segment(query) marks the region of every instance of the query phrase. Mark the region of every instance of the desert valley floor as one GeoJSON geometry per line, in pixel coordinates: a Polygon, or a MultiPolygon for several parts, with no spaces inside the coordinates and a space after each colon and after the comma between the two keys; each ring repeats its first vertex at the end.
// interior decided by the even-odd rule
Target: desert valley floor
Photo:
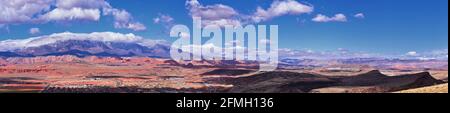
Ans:
{"type": "Polygon", "coordinates": [[[109,58],[89,57],[81,58],[70,56],[49,56],[47,57],[20,58],[0,59],[0,93],[387,93],[391,92],[420,93],[448,93],[448,70],[430,70],[424,71],[406,70],[390,70],[376,69],[367,67],[349,71],[345,71],[327,70],[322,68],[292,69],[282,69],[272,72],[259,72],[255,69],[255,65],[246,63],[233,63],[233,65],[214,65],[217,64],[225,64],[222,62],[177,62],[165,59],[147,58],[109,58]]]}

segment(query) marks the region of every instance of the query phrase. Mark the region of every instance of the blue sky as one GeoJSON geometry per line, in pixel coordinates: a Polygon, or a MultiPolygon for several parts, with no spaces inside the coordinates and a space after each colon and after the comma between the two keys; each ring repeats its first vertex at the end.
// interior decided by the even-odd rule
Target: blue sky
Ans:
{"type": "MultiPolygon", "coordinates": [[[[448,48],[448,0],[297,0],[297,2],[314,7],[313,12],[298,14],[287,14],[274,17],[266,21],[260,22],[257,24],[272,24],[279,25],[279,36],[280,40],[279,44],[281,48],[302,49],[310,49],[319,51],[332,50],[343,48],[355,51],[362,51],[378,53],[405,53],[411,51],[430,51],[448,48]],[[342,14],[346,16],[346,22],[338,21],[316,22],[311,20],[320,14],[331,18],[336,14],[342,14]],[[353,17],[359,13],[363,14],[364,18],[353,17]]],[[[138,22],[146,26],[146,30],[119,29],[113,25],[116,20],[111,16],[103,16],[98,20],[93,20],[55,21],[38,23],[32,22],[21,22],[9,23],[0,21],[0,25],[4,24],[0,29],[0,40],[13,39],[22,39],[37,36],[68,31],[78,33],[102,32],[107,31],[126,33],[133,33],[151,39],[157,39],[172,40],[167,33],[167,29],[163,23],[155,23],[154,19],[162,15],[166,15],[172,18],[171,24],[179,24],[192,25],[192,20],[190,12],[186,6],[185,0],[148,0],[109,0],[108,3],[113,7],[117,9],[125,10],[132,15],[133,21],[138,22]],[[31,28],[39,28],[40,33],[30,34],[29,32],[31,28]]],[[[199,0],[202,6],[212,6],[216,4],[222,4],[230,7],[242,14],[250,15],[254,13],[257,7],[268,9],[274,1],[270,0],[199,0]]]]}

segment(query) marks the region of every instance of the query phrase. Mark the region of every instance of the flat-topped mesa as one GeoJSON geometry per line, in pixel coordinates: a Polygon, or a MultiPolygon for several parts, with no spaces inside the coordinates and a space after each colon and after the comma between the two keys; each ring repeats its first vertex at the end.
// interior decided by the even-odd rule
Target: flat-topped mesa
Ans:
{"type": "Polygon", "coordinates": [[[292,72],[277,71],[262,73],[255,74],[250,76],[242,77],[237,78],[228,80],[229,83],[234,85],[235,87],[230,90],[230,92],[258,93],[265,92],[275,93],[280,92],[294,92],[298,93],[314,91],[327,92],[327,88],[335,89],[339,89],[345,92],[390,92],[403,90],[408,89],[424,87],[429,86],[440,84],[445,82],[433,78],[429,72],[423,72],[419,73],[402,75],[393,76],[389,76],[382,74],[379,70],[374,70],[369,72],[353,76],[326,76],[318,74],[308,74],[292,72]]]}
{"type": "Polygon", "coordinates": [[[370,71],[366,73],[358,75],[358,76],[363,77],[388,77],[382,73],[378,70],[373,70],[371,71],[370,71]]]}
{"type": "Polygon", "coordinates": [[[365,73],[354,76],[340,77],[339,79],[342,83],[344,85],[356,85],[360,86],[373,85],[382,83],[384,79],[389,78],[388,76],[383,74],[378,70],[375,70],[365,73]]]}
{"type": "Polygon", "coordinates": [[[304,73],[300,73],[284,71],[275,71],[271,72],[268,72],[256,74],[251,76],[238,78],[228,81],[236,86],[229,91],[235,93],[303,93],[308,92],[313,89],[318,88],[327,87],[335,85],[337,81],[324,77],[325,76],[304,73]]]}
{"type": "Polygon", "coordinates": [[[417,88],[419,87],[430,86],[444,83],[444,81],[438,80],[433,77],[429,72],[420,72],[422,73],[412,74],[402,75],[397,77],[397,78],[402,79],[410,78],[412,80],[410,84],[406,85],[406,87],[417,88]]]}
{"type": "Polygon", "coordinates": [[[4,58],[0,58],[0,65],[2,64],[6,65],[11,64],[33,64],[42,63],[46,64],[59,63],[85,63],[102,64],[106,64],[110,63],[115,64],[126,64],[130,65],[137,64],[146,64],[151,65],[164,64],[164,59],[153,58],[145,57],[100,57],[96,56],[80,57],[69,55],[66,55],[62,56],[50,56],[30,57],[20,57],[4,58]]]}
{"type": "Polygon", "coordinates": [[[8,62],[4,59],[0,57],[0,66],[8,64],[6,63],[8,62]]]}
{"type": "Polygon", "coordinates": [[[19,57],[8,58],[5,60],[9,63],[14,64],[27,64],[44,63],[74,63],[83,61],[79,58],[75,56],[67,55],[63,55],[65,56],[55,56],[37,57],[25,57],[27,58],[19,57]]]}
{"type": "Polygon", "coordinates": [[[167,64],[174,66],[179,66],[189,68],[200,68],[204,67],[223,68],[245,68],[254,69],[258,68],[259,63],[254,61],[246,61],[228,60],[206,60],[194,61],[188,60],[184,61],[168,60],[163,61],[167,64]]]}

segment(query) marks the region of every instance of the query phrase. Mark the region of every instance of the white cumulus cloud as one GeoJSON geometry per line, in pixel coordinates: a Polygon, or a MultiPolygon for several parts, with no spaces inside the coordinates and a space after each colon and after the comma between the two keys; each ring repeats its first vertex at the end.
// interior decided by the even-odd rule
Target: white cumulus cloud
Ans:
{"type": "Polygon", "coordinates": [[[45,12],[49,10],[53,0],[0,0],[0,24],[11,24],[27,22],[31,22],[35,20],[36,18],[33,16],[42,14],[42,12],[45,12]]]}
{"type": "Polygon", "coordinates": [[[329,17],[325,15],[321,14],[319,14],[315,17],[312,20],[312,21],[317,22],[347,22],[347,18],[344,14],[340,13],[333,16],[334,17],[329,17]]]}
{"type": "Polygon", "coordinates": [[[130,13],[125,10],[115,9],[106,9],[105,12],[106,15],[113,15],[113,16],[115,20],[114,25],[115,28],[122,28],[131,29],[135,31],[141,31],[146,30],[146,26],[139,22],[135,22],[134,23],[133,18],[130,13]]]}
{"type": "Polygon", "coordinates": [[[57,8],[46,14],[41,17],[44,21],[66,21],[81,20],[98,21],[100,18],[100,10],[98,9],[84,9],[80,8],[64,9],[57,8]]]}
{"type": "Polygon", "coordinates": [[[407,52],[406,55],[409,56],[418,56],[419,55],[418,52],[414,51],[409,51],[411,52],[407,52]]]}
{"type": "Polygon", "coordinates": [[[36,34],[40,33],[40,29],[38,28],[31,28],[29,31],[29,33],[33,35],[36,34]]]}
{"type": "Polygon", "coordinates": [[[159,16],[153,19],[153,22],[157,24],[162,23],[172,23],[174,21],[174,17],[173,19],[172,17],[168,15],[160,14],[159,16]]]}
{"type": "Polygon", "coordinates": [[[361,19],[365,18],[365,14],[363,13],[358,13],[353,16],[356,18],[360,18],[361,19]]]}
{"type": "Polygon", "coordinates": [[[143,24],[134,21],[131,15],[127,11],[119,9],[113,8],[107,1],[103,0],[0,0],[0,25],[6,26],[11,24],[34,23],[60,22],[79,21],[99,21],[102,15],[105,16],[112,15],[116,20],[114,24],[116,28],[120,28],[131,29],[137,31],[145,30],[146,28],[143,24]]]}
{"type": "Polygon", "coordinates": [[[189,11],[189,13],[194,19],[194,17],[198,17],[202,18],[202,24],[207,25],[216,25],[221,26],[228,25],[232,25],[236,26],[237,25],[241,25],[241,22],[239,18],[240,14],[233,8],[229,6],[221,4],[209,5],[204,6],[197,0],[189,0],[186,2],[186,6],[189,11]]]}
{"type": "Polygon", "coordinates": [[[269,20],[275,17],[281,16],[289,14],[296,15],[313,12],[314,8],[313,6],[300,3],[294,0],[281,0],[283,1],[275,0],[271,5],[271,7],[266,10],[260,7],[257,8],[257,10],[253,16],[252,14],[252,18],[254,22],[259,22],[269,20]]]}
{"type": "Polygon", "coordinates": [[[207,25],[216,25],[220,26],[231,25],[237,26],[238,25],[243,25],[251,23],[257,23],[265,21],[278,17],[286,15],[298,15],[313,12],[314,8],[313,6],[301,3],[294,0],[277,0],[273,1],[270,7],[266,9],[262,7],[257,7],[254,13],[248,14],[242,14],[232,7],[222,4],[205,5],[201,4],[198,0],[187,0],[186,5],[187,9],[189,10],[189,14],[193,17],[202,17],[202,24],[207,25]]]}
{"type": "Polygon", "coordinates": [[[160,25],[164,26],[165,30],[169,30],[171,27],[175,25],[175,19],[169,15],[163,14],[159,14],[159,16],[154,18],[153,21],[154,24],[162,24],[160,25]]]}
{"type": "Polygon", "coordinates": [[[69,9],[77,7],[81,8],[92,9],[97,9],[106,7],[110,7],[109,3],[108,3],[104,0],[56,0],[56,7],[64,9],[69,9]]]}

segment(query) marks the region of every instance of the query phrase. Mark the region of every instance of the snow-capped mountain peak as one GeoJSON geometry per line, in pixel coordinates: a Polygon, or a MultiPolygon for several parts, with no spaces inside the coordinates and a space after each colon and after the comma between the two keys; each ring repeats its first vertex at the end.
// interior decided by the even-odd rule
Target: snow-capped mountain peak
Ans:
{"type": "Polygon", "coordinates": [[[158,43],[162,44],[166,43],[165,41],[157,40],[153,40],[145,39],[139,36],[135,35],[131,33],[127,34],[116,33],[112,32],[95,32],[87,34],[88,33],[78,33],[64,32],[62,33],[57,33],[49,35],[42,36],[25,39],[10,40],[0,41],[0,51],[9,51],[26,48],[33,47],[37,47],[45,45],[52,44],[58,42],[62,42],[71,40],[86,41],[110,42],[136,43],[138,43],[144,46],[153,46],[158,43]]]}

